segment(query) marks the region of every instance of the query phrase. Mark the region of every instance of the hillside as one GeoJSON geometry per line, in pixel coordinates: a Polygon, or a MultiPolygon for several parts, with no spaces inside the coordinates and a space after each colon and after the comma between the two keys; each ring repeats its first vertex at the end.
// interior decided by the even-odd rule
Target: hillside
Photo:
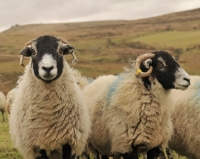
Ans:
{"type": "MultiPolygon", "coordinates": [[[[77,64],[73,66],[81,71],[82,75],[96,77],[103,74],[118,73],[123,71],[123,67],[127,65],[127,59],[134,58],[139,54],[146,52],[157,50],[166,50],[173,54],[182,66],[191,74],[200,74],[200,67],[198,64],[198,59],[200,59],[200,42],[199,44],[200,36],[200,9],[190,10],[191,11],[179,12],[150,18],[131,21],[99,21],[93,22],[71,23],[49,24],[39,24],[19,25],[17,24],[9,29],[0,33],[0,90],[6,93],[12,88],[14,87],[17,80],[17,77],[23,73],[23,68],[19,64],[19,53],[20,51],[28,40],[36,38],[39,36],[47,34],[65,38],[76,48],[76,54],[79,60],[77,64]]],[[[66,57],[68,62],[71,62],[71,56],[66,57]]]]}

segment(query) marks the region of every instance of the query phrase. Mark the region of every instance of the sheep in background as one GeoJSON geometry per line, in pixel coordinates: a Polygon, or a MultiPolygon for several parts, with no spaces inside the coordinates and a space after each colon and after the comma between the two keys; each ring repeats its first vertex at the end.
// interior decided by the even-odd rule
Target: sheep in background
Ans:
{"type": "Polygon", "coordinates": [[[6,98],[6,108],[5,106],[6,113],[7,111],[9,115],[10,113],[11,105],[12,105],[16,91],[17,91],[17,88],[14,88],[8,92],[6,98]]]}
{"type": "Polygon", "coordinates": [[[73,74],[73,71],[63,57],[62,55],[73,54],[75,60],[74,47],[70,45],[67,41],[61,38],[57,38],[52,36],[42,36],[34,40],[30,41],[26,43],[25,47],[21,52],[20,64],[23,65],[23,56],[31,57],[29,62],[25,69],[22,80],[19,83],[18,93],[15,96],[10,115],[10,133],[13,142],[23,155],[25,159],[68,159],[73,155],[80,155],[84,150],[90,130],[90,121],[86,106],[82,96],[82,92],[73,74]]]}
{"type": "Polygon", "coordinates": [[[22,81],[23,76],[19,76],[18,78],[19,78],[16,83],[16,87],[12,89],[7,93],[6,100],[6,104],[5,111],[9,113],[7,114],[10,114],[10,109],[11,111],[13,100],[14,102],[15,95],[17,92],[18,86],[20,81],[22,81]]]}
{"type": "Polygon", "coordinates": [[[73,73],[77,81],[77,83],[81,88],[82,89],[93,81],[94,80],[90,77],[86,77],[81,75],[81,74],[77,69],[76,71],[74,68],[73,73]]]}
{"type": "Polygon", "coordinates": [[[186,89],[190,84],[190,77],[179,65],[169,53],[162,51],[158,51],[158,52],[143,54],[136,59],[133,69],[128,70],[128,71],[117,76],[112,75],[102,76],[99,77],[83,89],[83,93],[86,99],[92,123],[92,132],[89,138],[89,142],[98,150],[100,154],[108,156],[119,155],[124,157],[124,159],[138,159],[138,153],[147,153],[147,157],[151,159],[158,156],[159,149],[167,147],[170,138],[173,130],[170,116],[173,110],[169,96],[170,90],[173,89],[186,89]]]}
{"type": "Polygon", "coordinates": [[[0,92],[0,110],[2,114],[2,120],[5,121],[5,119],[4,115],[6,102],[6,97],[3,92],[0,92]]]}
{"type": "Polygon", "coordinates": [[[14,100],[15,95],[17,91],[19,82],[22,80],[22,76],[19,76],[19,78],[17,82],[16,83],[16,87],[10,90],[7,94],[6,98],[6,102],[5,111],[9,113],[7,114],[10,114],[11,107],[14,100]]]}
{"type": "Polygon", "coordinates": [[[185,156],[190,159],[199,159],[200,157],[200,104],[200,76],[191,76],[191,86],[186,90],[185,91],[175,90],[172,91],[171,95],[174,101],[175,109],[173,115],[172,113],[172,118],[174,126],[174,132],[170,141],[169,140],[169,145],[171,149],[175,151],[179,154],[185,156]]]}

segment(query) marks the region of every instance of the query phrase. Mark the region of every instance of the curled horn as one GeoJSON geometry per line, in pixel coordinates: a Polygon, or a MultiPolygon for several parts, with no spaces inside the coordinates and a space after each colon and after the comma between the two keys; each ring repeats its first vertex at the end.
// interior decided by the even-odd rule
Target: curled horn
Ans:
{"type": "Polygon", "coordinates": [[[142,72],[140,68],[140,64],[147,59],[150,58],[154,57],[155,55],[151,53],[145,53],[147,54],[143,54],[139,56],[138,56],[135,62],[135,65],[136,75],[140,77],[145,77],[149,76],[152,72],[153,71],[153,67],[151,65],[148,71],[146,72],[142,72]]]}
{"type": "Polygon", "coordinates": [[[22,55],[20,55],[20,65],[24,67],[25,67],[24,63],[23,62],[24,56],[22,55]]]}
{"type": "Polygon", "coordinates": [[[66,40],[60,37],[57,37],[57,39],[61,41],[61,42],[65,44],[69,44],[70,43],[66,40]]]}
{"type": "MultiPolygon", "coordinates": [[[[27,42],[26,43],[24,47],[20,52],[22,52],[22,50],[24,50],[27,46],[31,45],[34,40],[33,38],[32,40],[31,40],[27,42]]],[[[20,65],[24,67],[25,67],[24,62],[23,64],[24,55],[20,55],[20,65]]]]}
{"type": "MultiPolygon", "coordinates": [[[[61,41],[63,43],[69,45],[69,42],[66,40],[60,37],[57,37],[57,39],[61,41]]],[[[74,51],[70,54],[73,56],[73,60],[72,63],[76,63],[78,60],[75,55],[74,52],[74,51]]]]}

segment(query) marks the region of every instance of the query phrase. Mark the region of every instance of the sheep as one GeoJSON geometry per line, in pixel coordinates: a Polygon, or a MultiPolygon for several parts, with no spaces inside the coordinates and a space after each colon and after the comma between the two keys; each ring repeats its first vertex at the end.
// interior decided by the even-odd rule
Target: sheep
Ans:
{"type": "Polygon", "coordinates": [[[16,83],[16,87],[10,90],[7,94],[6,98],[6,102],[5,111],[9,113],[7,114],[10,114],[10,110],[14,99],[15,95],[17,92],[19,82],[22,80],[22,76],[19,76],[19,78],[17,82],[16,83]]]}
{"type": "Polygon", "coordinates": [[[19,76],[19,79],[17,80],[15,88],[11,89],[7,94],[6,99],[6,104],[5,111],[9,114],[10,114],[10,110],[12,106],[13,101],[18,88],[19,83],[22,79],[22,76],[19,76]]]}
{"type": "Polygon", "coordinates": [[[17,88],[15,88],[11,89],[7,94],[6,99],[6,108],[5,106],[6,113],[7,111],[9,115],[10,113],[11,105],[12,105],[16,91],[17,91],[17,88]]]}
{"type": "Polygon", "coordinates": [[[77,81],[77,83],[80,87],[82,89],[93,81],[93,78],[89,77],[82,76],[80,72],[78,70],[74,69],[73,72],[74,75],[77,81]]]}
{"type": "Polygon", "coordinates": [[[171,93],[172,98],[174,102],[175,107],[174,111],[172,115],[172,119],[174,126],[174,132],[170,141],[169,142],[169,147],[173,150],[177,152],[179,154],[185,156],[190,159],[199,159],[200,157],[200,127],[199,129],[200,123],[200,76],[191,76],[191,84],[189,88],[187,90],[183,91],[177,90],[173,90],[171,93]]]}
{"type": "Polygon", "coordinates": [[[4,115],[6,102],[6,97],[3,92],[0,92],[0,110],[2,114],[2,120],[5,121],[5,119],[4,115]]]}
{"type": "Polygon", "coordinates": [[[169,96],[170,90],[173,89],[186,89],[190,84],[190,77],[185,71],[175,60],[170,54],[164,51],[155,51],[157,52],[140,55],[136,60],[132,69],[128,70],[124,73],[119,74],[118,76],[112,75],[107,75],[101,76],[85,87],[83,91],[88,108],[92,123],[91,130],[91,134],[88,142],[92,144],[102,155],[111,156],[119,155],[127,159],[133,158],[138,159],[138,154],[147,152],[147,157],[152,158],[157,157],[159,149],[167,147],[170,138],[173,130],[170,116],[173,110],[169,96]]]}
{"type": "Polygon", "coordinates": [[[75,57],[73,61],[77,60],[74,54],[74,47],[69,44],[65,39],[53,37],[54,36],[47,35],[36,38],[38,39],[27,42],[21,52],[20,64],[24,67],[23,60],[24,56],[30,57],[30,62],[26,65],[22,80],[19,82],[18,91],[14,99],[11,110],[9,124],[10,122],[10,132],[13,143],[17,147],[24,157],[26,159],[68,159],[82,153],[85,148],[90,131],[90,120],[86,105],[80,88],[77,84],[77,82],[73,74],[73,71],[65,60],[63,55],[71,54],[75,57]]]}

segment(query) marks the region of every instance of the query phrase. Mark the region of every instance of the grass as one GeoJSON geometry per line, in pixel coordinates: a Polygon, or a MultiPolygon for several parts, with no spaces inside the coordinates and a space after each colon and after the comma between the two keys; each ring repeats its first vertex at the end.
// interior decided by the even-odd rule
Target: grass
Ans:
{"type": "Polygon", "coordinates": [[[153,45],[158,45],[162,47],[176,47],[185,49],[189,46],[194,45],[199,45],[200,30],[195,30],[197,31],[168,31],[156,33],[154,34],[146,35],[139,37],[134,38],[131,40],[135,42],[138,41],[146,44],[153,45]]]}
{"type": "Polygon", "coordinates": [[[19,152],[18,151],[14,146],[12,143],[9,132],[8,116],[6,113],[6,121],[4,122],[2,122],[2,116],[0,119],[0,135],[1,133],[0,142],[0,159],[23,159],[19,152]]]}

